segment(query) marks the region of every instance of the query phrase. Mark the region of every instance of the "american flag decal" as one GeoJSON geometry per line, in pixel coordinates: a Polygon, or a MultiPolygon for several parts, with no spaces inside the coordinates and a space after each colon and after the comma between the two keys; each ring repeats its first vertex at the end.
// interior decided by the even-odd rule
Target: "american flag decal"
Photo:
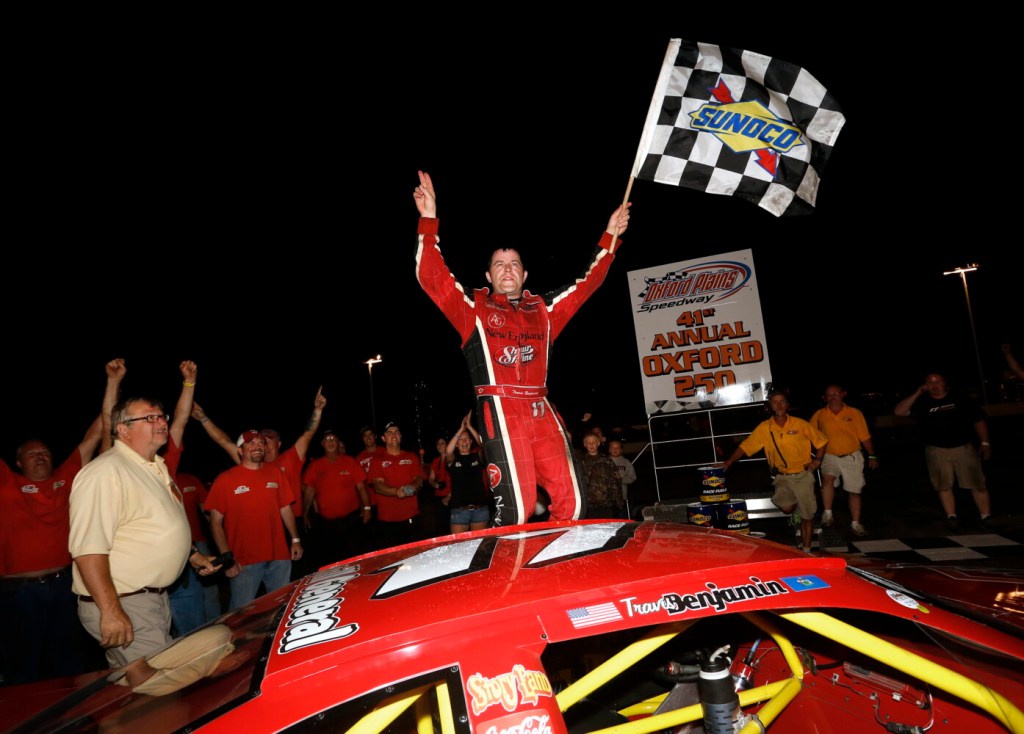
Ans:
{"type": "Polygon", "coordinates": [[[579,629],[619,620],[623,617],[612,602],[571,609],[566,612],[575,629],[579,629]]]}

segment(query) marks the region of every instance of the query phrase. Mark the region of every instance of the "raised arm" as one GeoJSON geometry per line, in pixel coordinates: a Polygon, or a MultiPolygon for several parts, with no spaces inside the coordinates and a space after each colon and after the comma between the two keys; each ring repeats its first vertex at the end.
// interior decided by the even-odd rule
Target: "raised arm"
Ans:
{"type": "Polygon", "coordinates": [[[466,426],[466,418],[464,417],[461,422],[459,427],[453,434],[447,443],[445,451],[446,455],[445,459],[446,463],[451,463],[455,453],[460,435],[466,426]]]}
{"type": "Polygon", "coordinates": [[[428,173],[419,170],[418,173],[420,183],[414,190],[414,200],[418,211],[421,217],[436,218],[436,198],[431,178],[428,173]]]}
{"type": "Polygon", "coordinates": [[[198,421],[204,428],[211,439],[225,450],[225,451],[232,459],[235,464],[239,464],[241,460],[237,446],[224,431],[215,424],[209,418],[199,404],[193,401],[191,412],[191,416],[198,421]]]}
{"type": "Polygon", "coordinates": [[[610,251],[614,252],[618,237],[624,233],[628,227],[630,215],[629,209],[632,202],[628,202],[616,208],[610,217],[605,231],[614,238],[610,251]]]}
{"type": "Polygon", "coordinates": [[[478,446],[482,448],[483,443],[480,435],[472,424],[471,416],[473,415],[471,410],[466,416],[464,420],[464,426],[469,432],[478,446]]]}
{"type": "Polygon", "coordinates": [[[321,422],[322,414],[324,408],[327,402],[326,398],[322,395],[322,385],[318,390],[315,397],[313,411],[307,423],[304,431],[295,442],[294,447],[301,461],[305,461],[307,452],[313,438],[321,422]]]}
{"type": "Polygon", "coordinates": [[[894,414],[898,416],[905,417],[910,416],[912,407],[915,401],[923,394],[927,391],[927,386],[922,384],[916,391],[899,402],[894,408],[894,414]]]}
{"type": "MultiPolygon", "coordinates": [[[[455,432],[446,445],[445,462],[450,464],[453,459],[461,429],[455,432]]],[[[433,470],[431,470],[431,475],[430,480],[433,484],[433,470]]]]}
{"type": "MultiPolygon", "coordinates": [[[[120,396],[120,385],[126,373],[126,367],[124,358],[117,358],[108,362],[105,367],[107,378],[107,382],[101,407],[100,448],[100,454],[112,447],[113,441],[112,411],[120,396]]],[[[83,455],[83,464],[87,461],[83,455]]]]}
{"type": "Polygon", "coordinates": [[[177,446],[181,447],[184,431],[192,411],[196,381],[197,367],[196,363],[187,360],[180,363],[179,368],[183,378],[182,389],[175,407],[173,418],[169,428],[169,434],[177,446]]]}
{"type": "Polygon", "coordinates": [[[95,454],[97,449],[101,442],[103,433],[103,418],[102,414],[96,417],[90,426],[78,447],[79,454],[83,465],[89,462],[95,454]]]}
{"type": "Polygon", "coordinates": [[[460,426],[453,435],[446,447],[446,461],[450,464],[455,452],[459,437],[463,431],[468,431],[470,435],[474,438],[478,446],[483,446],[479,435],[471,423],[472,410],[470,410],[462,420],[460,426]]]}

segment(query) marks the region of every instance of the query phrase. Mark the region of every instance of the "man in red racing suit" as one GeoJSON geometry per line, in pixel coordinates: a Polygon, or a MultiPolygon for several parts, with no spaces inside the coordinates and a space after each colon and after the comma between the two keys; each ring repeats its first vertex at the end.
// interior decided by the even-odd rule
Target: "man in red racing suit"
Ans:
{"type": "Polygon", "coordinates": [[[414,199],[420,215],[416,261],[417,277],[422,288],[459,332],[477,400],[476,415],[485,453],[490,487],[495,499],[494,525],[524,524],[535,511],[538,484],[549,493],[551,519],[576,519],[585,516],[585,490],[562,420],[547,399],[546,382],[550,347],[574,314],[604,280],[614,256],[618,235],[626,231],[629,219],[629,203],[615,209],[586,272],[569,285],[539,297],[522,288],[527,275],[516,249],[495,249],[486,276],[495,292],[483,287],[468,295],[445,264],[439,246],[436,200],[430,175],[420,171],[414,199]]]}

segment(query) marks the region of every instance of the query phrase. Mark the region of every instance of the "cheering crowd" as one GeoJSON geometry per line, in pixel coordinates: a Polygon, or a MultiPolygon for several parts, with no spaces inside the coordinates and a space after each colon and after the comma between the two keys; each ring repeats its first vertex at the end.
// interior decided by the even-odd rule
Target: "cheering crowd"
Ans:
{"type": "MultiPolygon", "coordinates": [[[[17,448],[15,466],[0,462],[0,623],[7,632],[0,659],[4,685],[78,673],[107,665],[119,667],[157,651],[176,637],[330,562],[420,538],[489,527],[495,504],[487,482],[479,436],[468,413],[450,437],[438,439],[436,458],[403,448],[401,428],[393,422],[384,426],[382,443],[371,425],[361,429],[362,451],[356,456],[347,455],[343,439],[333,429],[319,430],[328,399],[318,390],[308,420],[294,443],[285,449],[277,429],[248,428],[232,439],[194,399],[199,369],[193,361],[181,362],[182,390],[170,416],[158,398],[120,396],[128,366],[117,358],[106,365],[107,382],[100,411],[71,455],[56,465],[46,442],[32,438],[17,448]],[[207,482],[182,465],[185,431],[190,423],[223,448],[230,466],[207,482]],[[320,452],[314,458],[309,449],[319,433],[320,452]]],[[[624,468],[613,469],[617,492],[611,507],[622,508],[624,468]]]]}
{"type": "MultiPolygon", "coordinates": [[[[478,400],[450,435],[436,437],[436,457],[404,447],[401,424],[361,429],[362,452],[351,457],[340,434],[321,427],[328,400],[318,389],[300,435],[287,449],[277,429],[249,425],[233,436],[195,401],[199,366],[188,360],[179,365],[183,386],[171,414],[153,395],[121,396],[128,367],[122,359],[108,361],[101,410],[73,452],[57,466],[45,441],[30,439],[17,448],[15,468],[0,459],[0,616],[5,641],[0,652],[0,684],[21,683],[109,666],[122,668],[167,646],[171,640],[328,563],[436,535],[549,519],[628,518],[628,493],[637,476],[617,437],[609,438],[587,415],[570,431],[547,398],[547,348],[604,278],[630,221],[628,202],[613,211],[583,274],[567,287],[538,296],[523,287],[528,273],[516,249],[493,250],[486,275],[490,288],[465,290],[448,270],[441,255],[435,191],[429,176],[422,171],[413,196],[419,213],[416,264],[421,286],[460,334],[478,400]],[[181,468],[186,427],[192,422],[225,451],[228,467],[208,482],[181,468]]],[[[830,522],[836,485],[849,493],[853,535],[867,534],[860,520],[864,468],[877,466],[870,435],[859,412],[842,403],[846,392],[834,384],[825,390],[828,404],[808,423],[789,416],[785,396],[771,396],[772,417],[736,448],[724,467],[763,449],[778,475],[775,502],[801,522],[804,547],[810,547],[810,518],[816,511],[810,470],[823,471],[824,522],[830,522]]],[[[988,497],[972,441],[977,436],[985,459],[990,449],[983,415],[962,398],[952,399],[940,375],[929,375],[921,389],[897,405],[897,414],[917,416],[927,434],[929,471],[951,528],[958,522],[951,492],[954,481],[971,490],[983,521],[989,517],[988,497]]],[[[1008,364],[1020,368],[1006,348],[1008,364]]]]}

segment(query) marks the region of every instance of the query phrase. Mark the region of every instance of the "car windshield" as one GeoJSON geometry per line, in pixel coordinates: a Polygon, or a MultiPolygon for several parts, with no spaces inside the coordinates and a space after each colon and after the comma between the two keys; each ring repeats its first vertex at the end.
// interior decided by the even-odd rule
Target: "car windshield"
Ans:
{"type": "Polygon", "coordinates": [[[66,731],[134,732],[136,723],[144,720],[147,731],[174,731],[187,726],[195,726],[247,700],[258,688],[268,645],[272,639],[282,607],[288,602],[290,587],[285,587],[282,592],[269,594],[178,639],[162,651],[120,669],[103,671],[78,678],[83,684],[13,731],[18,733],[66,731]]]}

